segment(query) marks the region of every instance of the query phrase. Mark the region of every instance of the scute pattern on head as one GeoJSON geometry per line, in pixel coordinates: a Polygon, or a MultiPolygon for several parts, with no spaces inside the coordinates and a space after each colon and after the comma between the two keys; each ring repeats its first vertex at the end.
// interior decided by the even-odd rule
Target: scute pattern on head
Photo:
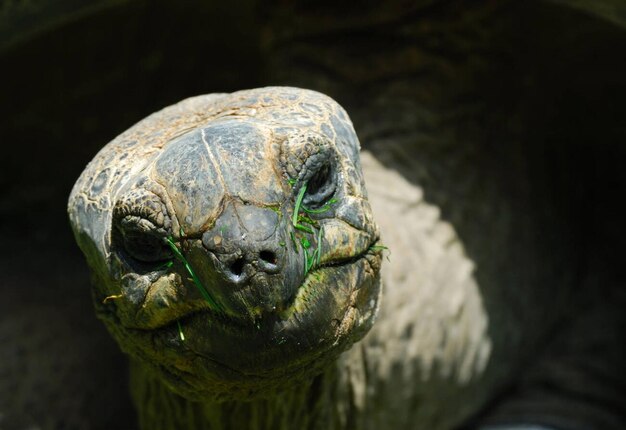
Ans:
{"type": "MultiPolygon", "coordinates": [[[[188,98],[147,117],[120,135],[100,151],[88,165],[73,187],[68,204],[71,223],[77,236],[87,235],[106,258],[111,243],[102,227],[110,221],[113,202],[129,179],[148,166],[164,147],[177,137],[205,123],[222,118],[255,118],[262,121],[280,124],[275,132],[287,135],[300,132],[304,129],[315,131],[337,141],[337,146],[343,154],[342,161],[354,160],[355,166],[349,166],[351,174],[360,179],[358,183],[363,184],[358,158],[359,143],[353,138],[355,134],[351,123],[344,110],[331,98],[315,91],[284,87],[268,87],[241,91],[230,94],[212,94],[188,98]]],[[[363,186],[360,190],[354,190],[356,198],[366,196],[363,186]]]]}

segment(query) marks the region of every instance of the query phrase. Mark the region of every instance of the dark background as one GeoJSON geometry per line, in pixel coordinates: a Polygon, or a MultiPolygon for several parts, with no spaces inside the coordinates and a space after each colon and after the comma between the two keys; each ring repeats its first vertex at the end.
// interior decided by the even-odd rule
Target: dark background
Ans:
{"type": "MultiPolygon", "coordinates": [[[[127,391],[127,370],[124,358],[92,313],[87,269],[70,232],[65,206],[72,185],[88,161],[104,144],[149,113],[189,96],[214,92],[226,92],[275,83],[265,70],[263,22],[265,12],[254,2],[204,2],[124,1],[94,2],[88,7],[81,2],[66,1],[65,6],[38,5],[34,2],[8,2],[0,7],[0,270],[0,429],[25,428],[36,423],[46,428],[116,428],[116,424],[134,419],[127,391]]],[[[577,207],[597,229],[590,241],[600,273],[615,284],[623,285],[623,213],[619,207],[625,191],[624,147],[626,143],[626,87],[626,33],[617,25],[582,12],[548,4],[533,3],[521,18],[519,39],[529,40],[518,61],[535,70],[537,106],[535,125],[556,142],[553,146],[556,160],[561,155],[574,158],[564,182],[576,177],[593,196],[594,208],[577,207]]]]}
{"type": "Polygon", "coordinates": [[[120,423],[134,423],[130,399],[127,393],[127,362],[92,311],[88,270],[73,238],[65,210],[70,189],[87,162],[111,139],[148,114],[185,97],[212,92],[227,92],[259,85],[262,67],[258,45],[258,22],[254,21],[252,5],[241,1],[236,8],[214,2],[112,2],[108,6],[77,13],[88,2],[77,2],[68,18],[56,16],[57,10],[50,6],[23,18],[25,27],[14,25],[26,35],[0,52],[0,122],[1,126],[0,179],[0,345],[0,429],[26,428],[37,423],[45,428],[119,428],[120,423]]]}

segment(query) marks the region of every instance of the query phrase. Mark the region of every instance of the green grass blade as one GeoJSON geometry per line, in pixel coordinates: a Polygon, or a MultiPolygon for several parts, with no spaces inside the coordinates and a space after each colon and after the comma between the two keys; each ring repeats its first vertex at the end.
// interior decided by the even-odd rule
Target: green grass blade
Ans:
{"type": "MultiPolygon", "coordinates": [[[[303,215],[299,215],[298,217],[298,221],[299,223],[303,222],[310,225],[315,225],[318,223],[309,217],[303,215]]],[[[302,209],[304,209],[303,206],[302,209]]]]}
{"type": "Polygon", "coordinates": [[[169,246],[177,259],[182,263],[194,282],[196,286],[200,293],[213,309],[221,311],[221,308],[204,287],[201,282],[184,256],[173,241],[171,237],[168,237],[166,240],[169,246]]]}
{"type": "Polygon", "coordinates": [[[334,198],[330,200],[320,208],[318,209],[309,209],[303,206],[302,205],[302,210],[307,213],[314,214],[318,214],[326,212],[331,209],[331,205],[337,202],[337,199],[334,198]]]}
{"type": "Polygon", "coordinates": [[[328,212],[326,211],[330,210],[330,206],[328,205],[324,205],[324,206],[318,209],[309,209],[303,206],[302,205],[302,210],[307,213],[312,214],[318,214],[328,212]]]}
{"type": "Polygon", "coordinates": [[[294,248],[297,254],[298,253],[299,253],[298,247],[298,243],[297,242],[294,234],[293,231],[290,231],[290,237],[292,241],[294,248]]]}
{"type": "Polygon", "coordinates": [[[185,341],[185,337],[179,320],[177,320],[177,323],[180,340],[183,342],[185,341]]]}
{"type": "Polygon", "coordinates": [[[322,243],[322,230],[323,228],[324,227],[320,226],[317,239],[317,258],[316,265],[319,266],[320,264],[321,255],[322,243]]]}
{"type": "Polygon", "coordinates": [[[306,276],[308,272],[308,263],[309,259],[308,255],[307,250],[303,248],[304,254],[304,276],[306,276]]]}
{"type": "Polygon", "coordinates": [[[298,216],[304,195],[306,191],[307,185],[305,182],[300,189],[297,196],[296,200],[293,214],[292,219],[292,224],[297,227],[298,223],[298,216]]]}
{"type": "Polygon", "coordinates": [[[156,270],[164,270],[171,267],[172,266],[174,262],[171,260],[170,260],[166,262],[157,267],[156,270]]]}
{"type": "Polygon", "coordinates": [[[372,245],[370,248],[370,250],[375,251],[387,250],[390,249],[386,246],[382,245],[372,245]]]}
{"type": "Polygon", "coordinates": [[[296,224],[295,227],[297,229],[311,234],[315,232],[310,228],[300,224],[296,224]]]}

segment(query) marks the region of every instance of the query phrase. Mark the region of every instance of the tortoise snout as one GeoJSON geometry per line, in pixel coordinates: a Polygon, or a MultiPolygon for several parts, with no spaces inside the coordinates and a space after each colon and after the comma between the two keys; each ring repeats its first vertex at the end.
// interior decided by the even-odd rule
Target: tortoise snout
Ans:
{"type": "Polygon", "coordinates": [[[301,281],[296,259],[289,256],[283,231],[280,227],[281,217],[276,209],[237,202],[228,202],[214,225],[202,234],[202,246],[207,253],[211,264],[203,265],[201,261],[197,262],[203,280],[214,290],[226,312],[232,315],[244,315],[258,312],[262,313],[271,312],[284,308],[294,296],[296,290],[301,281]]]}
{"type": "Polygon", "coordinates": [[[213,254],[217,263],[216,268],[222,275],[225,280],[237,286],[243,285],[249,282],[252,277],[259,274],[273,275],[279,273],[282,269],[282,253],[275,247],[266,245],[260,249],[249,249],[246,243],[240,243],[239,246],[233,245],[239,249],[233,253],[230,253],[208,248],[213,254]]]}

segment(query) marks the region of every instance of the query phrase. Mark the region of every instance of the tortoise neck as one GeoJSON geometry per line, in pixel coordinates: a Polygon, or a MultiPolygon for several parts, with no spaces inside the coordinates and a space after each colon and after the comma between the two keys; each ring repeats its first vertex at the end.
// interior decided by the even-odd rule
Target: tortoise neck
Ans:
{"type": "Polygon", "coordinates": [[[339,367],[343,366],[343,360],[339,359],[331,368],[307,382],[285,390],[272,393],[266,397],[250,401],[231,401],[223,402],[201,401],[191,401],[172,392],[147,368],[134,360],[131,361],[131,394],[137,410],[140,429],[174,429],[181,430],[253,428],[257,429],[328,428],[343,428],[349,423],[352,407],[344,407],[350,403],[349,380],[342,376],[339,367]]]}

